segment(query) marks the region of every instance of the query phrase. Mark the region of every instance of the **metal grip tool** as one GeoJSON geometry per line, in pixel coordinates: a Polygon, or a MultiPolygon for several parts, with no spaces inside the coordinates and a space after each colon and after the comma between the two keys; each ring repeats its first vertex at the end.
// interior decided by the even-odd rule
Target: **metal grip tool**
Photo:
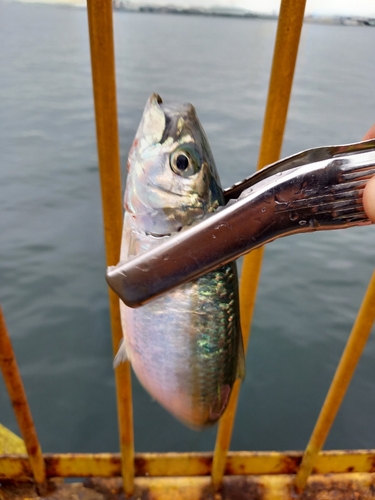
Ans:
{"type": "Polygon", "coordinates": [[[311,149],[279,161],[257,172],[248,178],[225,190],[224,194],[227,204],[201,221],[172,237],[153,249],[108,269],[106,276],[108,284],[129,307],[137,307],[177,286],[196,278],[252,250],[280,237],[298,233],[344,228],[371,223],[364,212],[362,201],[363,190],[369,178],[375,175],[375,139],[360,143],[311,149]]]}

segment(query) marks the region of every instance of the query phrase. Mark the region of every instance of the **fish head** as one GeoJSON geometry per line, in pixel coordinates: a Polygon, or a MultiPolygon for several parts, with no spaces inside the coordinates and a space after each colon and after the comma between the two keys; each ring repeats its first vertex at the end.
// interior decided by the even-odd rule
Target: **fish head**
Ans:
{"type": "Polygon", "coordinates": [[[131,215],[138,230],[156,236],[166,236],[174,233],[198,220],[224,203],[221,186],[212,153],[202,126],[199,121],[194,108],[191,104],[164,104],[158,94],[153,94],[147,103],[128,158],[128,176],[125,197],[125,208],[131,215]]]}

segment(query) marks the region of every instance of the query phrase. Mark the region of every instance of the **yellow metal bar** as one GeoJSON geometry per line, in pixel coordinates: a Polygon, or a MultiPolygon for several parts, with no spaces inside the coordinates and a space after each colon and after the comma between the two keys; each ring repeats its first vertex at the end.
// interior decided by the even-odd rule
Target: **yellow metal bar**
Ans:
{"type": "MultiPolygon", "coordinates": [[[[112,9],[112,0],[88,0],[88,16],[95,110],[97,141],[101,187],[105,236],[106,256],[107,265],[114,265],[118,263],[120,247],[122,226],[121,180],[117,114],[114,49],[112,9]]],[[[115,371],[116,380],[117,402],[120,439],[120,448],[122,456],[122,471],[125,494],[130,495],[133,491],[134,463],[134,445],[130,364],[126,362],[119,366],[115,371]]],[[[122,332],[118,297],[109,289],[110,314],[111,319],[113,350],[117,351],[122,336],[122,332]]]]}
{"type": "Polygon", "coordinates": [[[312,434],[304,454],[302,462],[295,479],[295,486],[298,491],[302,491],[306,484],[308,476],[311,472],[318,458],[318,454],[323,446],[346,392],[371,331],[375,318],[375,271],[371,279],[360,309],[357,318],[350,335],[338,366],[334,377],[312,434]]]}
{"type": "MultiPolygon", "coordinates": [[[[259,169],[277,160],[280,156],[289,103],[303,20],[306,0],[283,0],[281,4],[270,79],[262,136],[257,168],[259,169]]],[[[246,351],[250,335],[250,329],[255,303],[257,288],[260,275],[263,253],[263,247],[252,252],[244,258],[240,289],[240,302],[241,324],[245,348],[246,351]]],[[[216,441],[212,471],[212,481],[214,488],[218,488],[221,483],[225,469],[226,457],[230,444],[233,428],[240,387],[240,382],[236,381],[228,407],[220,422],[216,441]]]]}
{"type": "Polygon", "coordinates": [[[277,33],[273,58],[265,116],[263,126],[262,139],[258,163],[258,169],[263,167],[278,160],[280,156],[290,98],[296,62],[300,37],[303,21],[306,0],[283,0],[281,3],[277,33]]]}
{"type": "Polygon", "coordinates": [[[22,454],[20,455],[27,454],[26,447],[24,441],[18,436],[4,426],[0,424],[0,455],[11,454],[22,454]]]}
{"type": "Polygon", "coordinates": [[[43,490],[46,480],[46,474],[45,465],[26,395],[10,339],[1,307],[0,308],[0,365],[8,392],[27,451],[34,479],[41,490],[43,490]]]}
{"type": "MultiPolygon", "coordinates": [[[[155,477],[210,476],[213,453],[195,453],[140,453],[135,455],[135,477],[155,477]]],[[[59,477],[121,477],[121,454],[100,453],[102,454],[43,454],[46,467],[46,474],[48,478],[59,477]]],[[[228,452],[225,472],[225,476],[238,475],[290,475],[296,473],[303,456],[303,452],[228,452]]],[[[314,468],[314,474],[335,474],[351,472],[360,473],[375,473],[375,450],[352,450],[350,451],[322,451],[318,456],[314,468]]],[[[31,468],[27,456],[6,455],[0,457],[0,479],[27,480],[33,477],[31,468]]]]}

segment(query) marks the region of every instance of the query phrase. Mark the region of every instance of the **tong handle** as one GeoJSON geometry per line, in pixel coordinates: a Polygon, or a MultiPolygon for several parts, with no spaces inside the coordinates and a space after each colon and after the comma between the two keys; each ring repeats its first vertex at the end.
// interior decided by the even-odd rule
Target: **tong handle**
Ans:
{"type": "Polygon", "coordinates": [[[253,176],[248,188],[241,192],[240,197],[197,224],[179,233],[147,252],[107,270],[107,282],[128,306],[137,307],[177,286],[196,278],[259,247],[280,237],[298,233],[343,228],[371,223],[364,212],[362,201],[363,189],[368,179],[375,174],[375,141],[368,141],[362,149],[356,145],[334,147],[336,151],[340,148],[346,148],[345,152],[316,162],[293,166],[285,160],[270,167],[265,172],[261,171],[253,176]]]}
{"type": "Polygon", "coordinates": [[[316,148],[309,149],[282,159],[257,171],[250,176],[228,188],[224,189],[224,193],[225,203],[227,203],[232,199],[236,199],[246,190],[252,186],[265,179],[280,172],[303,166],[321,161],[328,161],[340,156],[350,155],[354,153],[360,153],[373,150],[375,147],[375,138],[369,140],[350,144],[325,146],[316,148]]]}

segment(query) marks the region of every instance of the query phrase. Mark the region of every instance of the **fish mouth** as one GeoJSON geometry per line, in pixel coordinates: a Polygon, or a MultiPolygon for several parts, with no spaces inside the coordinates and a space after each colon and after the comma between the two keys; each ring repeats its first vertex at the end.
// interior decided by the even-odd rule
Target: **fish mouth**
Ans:
{"type": "Polygon", "coordinates": [[[186,197],[186,194],[182,193],[175,192],[165,188],[155,183],[151,180],[149,180],[149,186],[153,186],[151,187],[156,191],[160,191],[169,195],[173,194],[173,196],[184,197],[186,197]]]}
{"type": "MultiPolygon", "coordinates": [[[[160,233],[155,233],[148,231],[144,234],[151,236],[155,238],[159,238],[170,237],[172,236],[172,232],[168,233],[158,234],[160,233]]],[[[181,224],[174,232],[173,230],[173,234],[180,232],[183,226],[181,224]]]]}
{"type": "Polygon", "coordinates": [[[148,236],[151,236],[155,238],[160,238],[158,239],[165,237],[170,237],[172,233],[159,234],[150,232],[149,232],[144,233],[148,236]]]}

